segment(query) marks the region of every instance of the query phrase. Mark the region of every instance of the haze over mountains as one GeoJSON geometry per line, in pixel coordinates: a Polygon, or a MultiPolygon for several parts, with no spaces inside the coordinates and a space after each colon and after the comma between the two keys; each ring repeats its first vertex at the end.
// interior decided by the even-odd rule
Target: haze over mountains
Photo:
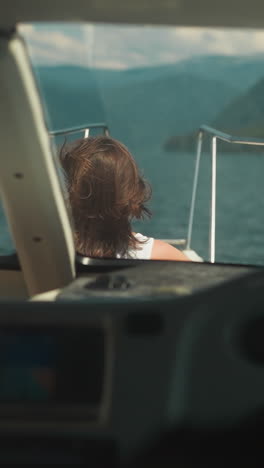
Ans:
{"type": "Polygon", "coordinates": [[[150,81],[152,76],[158,77],[179,75],[185,73],[194,75],[199,77],[221,81],[235,87],[241,91],[253,85],[264,73],[263,60],[263,54],[256,54],[252,56],[228,56],[224,55],[210,56],[212,55],[194,57],[191,59],[186,59],[173,64],[164,65],[142,68],[135,68],[124,70],[108,70],[97,69],[96,71],[103,85],[118,83],[124,80],[130,84],[135,81],[150,81]]]}
{"type": "Polygon", "coordinates": [[[38,67],[37,72],[39,77],[41,90],[45,99],[49,117],[49,127],[58,129],[88,123],[102,121],[107,123],[113,136],[122,140],[132,149],[143,148],[148,145],[165,146],[168,150],[187,149],[193,145],[193,133],[202,124],[214,125],[223,130],[236,129],[239,133],[247,131],[247,137],[262,131],[264,104],[264,78],[263,55],[257,55],[252,57],[240,57],[206,56],[180,62],[173,65],[116,71],[99,69],[95,70],[79,67],[38,67]],[[250,135],[248,131],[255,133],[250,135]]]}

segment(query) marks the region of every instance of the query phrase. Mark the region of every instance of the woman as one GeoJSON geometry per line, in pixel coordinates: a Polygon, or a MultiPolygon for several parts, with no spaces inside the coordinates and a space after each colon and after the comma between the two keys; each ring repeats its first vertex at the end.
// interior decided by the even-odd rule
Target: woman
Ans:
{"type": "Polygon", "coordinates": [[[132,156],[124,145],[118,141],[104,136],[98,136],[79,140],[62,147],[60,158],[64,170],[75,230],[74,234],[76,250],[80,254],[91,257],[107,257],[176,260],[185,261],[189,259],[181,252],[163,241],[143,236],[141,234],[132,232],[131,223],[133,218],[139,219],[152,214],[144,204],[151,198],[151,189],[149,185],[142,177],[132,156]]]}

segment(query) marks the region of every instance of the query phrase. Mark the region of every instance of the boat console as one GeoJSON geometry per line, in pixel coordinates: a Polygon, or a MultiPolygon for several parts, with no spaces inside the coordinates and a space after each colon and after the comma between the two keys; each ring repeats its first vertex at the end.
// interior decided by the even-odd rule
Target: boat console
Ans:
{"type": "Polygon", "coordinates": [[[107,299],[114,298],[120,300],[131,300],[144,297],[149,299],[184,296],[211,287],[252,272],[259,271],[260,267],[248,265],[234,265],[221,263],[213,264],[206,262],[183,262],[163,261],[106,259],[92,258],[76,255],[76,270],[79,276],[68,285],[64,287],[58,295],[56,300],[72,300],[72,299],[93,301],[97,297],[107,299]]]}
{"type": "Polygon", "coordinates": [[[204,448],[213,432],[218,443],[225,431],[230,434],[240,423],[264,408],[264,350],[263,345],[264,323],[262,290],[264,279],[263,269],[174,262],[143,262],[137,266],[99,274],[83,275],[61,291],[55,302],[9,302],[1,305],[0,330],[0,461],[9,463],[19,459],[20,463],[36,463],[43,457],[46,462],[88,464],[93,460],[93,466],[127,466],[135,460],[135,466],[140,466],[140,453],[145,453],[146,446],[157,450],[158,440],[168,434],[181,455],[188,444],[186,434],[195,439],[195,434],[205,434],[200,446],[204,448]]]}

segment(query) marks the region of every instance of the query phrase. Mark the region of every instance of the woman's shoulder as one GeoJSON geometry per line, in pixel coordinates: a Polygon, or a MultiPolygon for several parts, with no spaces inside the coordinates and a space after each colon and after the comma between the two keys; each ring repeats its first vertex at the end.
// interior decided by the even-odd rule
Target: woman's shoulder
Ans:
{"type": "Polygon", "coordinates": [[[152,250],[151,259],[156,260],[172,260],[185,261],[189,261],[191,260],[182,253],[182,252],[171,245],[163,241],[158,239],[154,239],[152,250]]]}
{"type": "Polygon", "coordinates": [[[141,253],[136,255],[140,255],[145,258],[149,258],[153,260],[168,260],[187,261],[191,261],[188,257],[179,250],[167,243],[163,241],[158,239],[154,239],[153,237],[147,237],[140,233],[133,233],[134,237],[140,242],[137,251],[141,253]]]}

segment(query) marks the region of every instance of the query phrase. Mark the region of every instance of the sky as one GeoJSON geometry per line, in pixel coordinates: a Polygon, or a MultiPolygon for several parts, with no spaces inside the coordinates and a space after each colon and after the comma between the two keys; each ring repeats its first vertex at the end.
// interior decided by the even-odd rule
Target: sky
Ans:
{"type": "Polygon", "coordinates": [[[71,65],[92,66],[100,68],[117,69],[123,69],[173,63],[201,55],[217,55],[236,56],[264,54],[264,31],[260,30],[217,29],[207,28],[178,27],[170,26],[129,26],[94,24],[65,24],[61,23],[52,25],[42,24],[25,24],[20,26],[20,30],[27,42],[30,54],[34,62],[39,65],[60,65],[64,64],[71,65]]]}

